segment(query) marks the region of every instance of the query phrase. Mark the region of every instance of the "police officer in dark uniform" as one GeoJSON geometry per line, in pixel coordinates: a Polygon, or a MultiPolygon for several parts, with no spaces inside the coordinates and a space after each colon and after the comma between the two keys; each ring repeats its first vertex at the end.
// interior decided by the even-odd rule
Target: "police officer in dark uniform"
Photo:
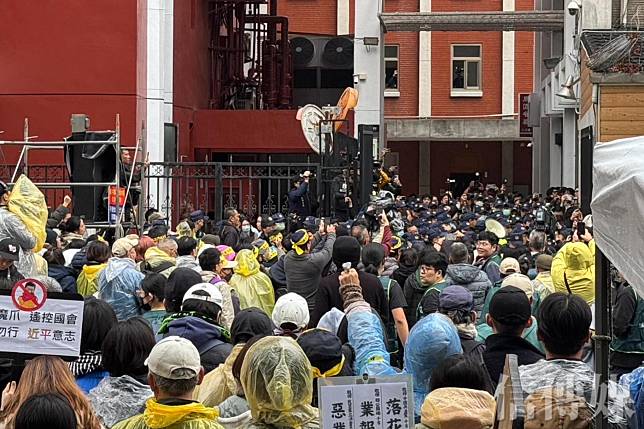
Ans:
{"type": "Polygon", "coordinates": [[[341,175],[336,176],[333,180],[332,185],[332,189],[334,200],[334,208],[335,216],[339,222],[345,222],[352,217],[353,205],[351,195],[353,191],[353,184],[348,174],[348,170],[344,169],[341,175]]]}

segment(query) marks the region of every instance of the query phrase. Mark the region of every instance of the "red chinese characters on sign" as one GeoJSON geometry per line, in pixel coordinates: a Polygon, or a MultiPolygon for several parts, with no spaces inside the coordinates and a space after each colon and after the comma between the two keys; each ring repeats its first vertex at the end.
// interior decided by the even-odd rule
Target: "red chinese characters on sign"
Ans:
{"type": "Polygon", "coordinates": [[[529,124],[529,94],[519,94],[520,118],[520,137],[532,137],[533,135],[532,128],[529,124]]]}

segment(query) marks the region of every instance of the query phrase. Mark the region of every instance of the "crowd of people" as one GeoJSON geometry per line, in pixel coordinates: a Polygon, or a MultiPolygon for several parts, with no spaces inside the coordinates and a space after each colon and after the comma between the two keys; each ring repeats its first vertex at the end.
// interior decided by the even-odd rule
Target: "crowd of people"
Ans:
{"type": "MultiPolygon", "coordinates": [[[[410,196],[382,195],[376,210],[342,211],[340,219],[275,213],[249,218],[234,208],[225,208],[223,218],[214,223],[202,209],[186,214],[174,225],[154,208],[147,212],[144,232],[114,239],[99,232],[89,234],[82,218],[74,214],[68,197],[49,215],[44,248],[36,252],[36,237],[9,208],[11,189],[0,183],[0,289],[9,290],[22,278],[39,279],[50,292],[76,293],[85,297],[80,357],[71,360],[43,355],[24,362],[5,358],[0,370],[3,391],[0,415],[1,427],[21,429],[119,428],[320,428],[318,379],[366,374],[370,376],[409,374],[412,379],[416,428],[493,427],[499,394],[507,380],[506,356],[515,354],[526,411],[526,427],[589,428],[600,411],[606,412],[611,428],[635,428],[644,423],[644,399],[640,389],[644,380],[644,302],[618,273],[613,273],[613,340],[611,344],[611,382],[601,387],[592,369],[595,298],[593,219],[581,212],[574,189],[556,188],[543,195],[523,196],[495,186],[473,183],[462,195],[410,196]],[[608,407],[602,410],[601,392],[608,397],[608,407]]],[[[308,186],[307,175],[298,186],[308,186]]]]}

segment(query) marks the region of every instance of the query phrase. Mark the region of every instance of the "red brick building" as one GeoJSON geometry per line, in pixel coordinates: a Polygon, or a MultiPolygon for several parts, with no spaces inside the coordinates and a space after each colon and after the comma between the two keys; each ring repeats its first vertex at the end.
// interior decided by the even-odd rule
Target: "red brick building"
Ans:
{"type": "MultiPolygon", "coordinates": [[[[534,34],[527,32],[510,33],[451,31],[418,33],[410,32],[386,33],[385,38],[386,80],[390,77],[389,69],[395,65],[398,77],[396,85],[386,84],[385,97],[385,122],[387,129],[387,145],[401,166],[402,178],[406,193],[427,192],[436,193],[447,188],[447,179],[457,180],[457,188],[478,172],[489,181],[498,183],[506,178],[517,190],[528,191],[531,185],[531,149],[528,145],[530,140],[519,133],[520,94],[530,94],[533,89],[534,34]],[[472,77],[473,88],[458,88],[454,81],[455,68],[459,67],[458,56],[464,49],[469,58],[465,62],[470,64],[477,78],[472,77]]],[[[354,30],[354,0],[280,0],[278,14],[288,16],[291,36],[351,36],[354,30]]],[[[465,2],[450,0],[388,0],[384,2],[384,12],[429,12],[531,10],[532,2],[528,0],[477,0],[465,2]]]]}
{"type": "MultiPolygon", "coordinates": [[[[98,0],[91,2],[67,0],[63,9],[58,2],[9,2],[0,16],[4,36],[0,40],[0,128],[3,140],[22,140],[23,117],[30,117],[30,134],[42,140],[57,140],[69,134],[69,118],[72,113],[87,113],[92,119],[92,129],[112,129],[115,115],[120,113],[123,144],[133,146],[139,137],[144,137],[151,160],[202,160],[238,154],[246,160],[258,160],[267,154],[284,154],[281,159],[295,159],[311,152],[302,134],[293,110],[219,110],[212,99],[213,69],[218,60],[212,51],[213,40],[231,36],[222,30],[214,30],[210,9],[216,0],[98,0]],[[164,131],[169,125],[177,132],[177,149],[164,144],[164,131]],[[43,31],[24,31],[24,22],[43,31]]],[[[387,88],[385,95],[386,144],[399,162],[406,193],[438,192],[446,188],[448,178],[464,183],[477,172],[495,183],[507,178],[519,190],[528,190],[531,182],[531,150],[519,136],[519,95],[532,93],[533,71],[533,33],[457,32],[387,33],[385,52],[387,88]]],[[[341,45],[352,40],[355,0],[278,0],[277,15],[288,17],[289,38],[313,38],[320,47],[339,36],[341,45]]],[[[293,65],[293,108],[309,102],[332,102],[353,78],[352,61],[338,49],[331,68],[293,65]]],[[[464,2],[449,0],[385,0],[385,11],[523,10],[532,7],[529,0],[475,0],[464,2]]],[[[4,149],[5,163],[13,163],[16,155],[4,149]]],[[[30,162],[54,163],[51,157],[31,158],[30,162]]]]}

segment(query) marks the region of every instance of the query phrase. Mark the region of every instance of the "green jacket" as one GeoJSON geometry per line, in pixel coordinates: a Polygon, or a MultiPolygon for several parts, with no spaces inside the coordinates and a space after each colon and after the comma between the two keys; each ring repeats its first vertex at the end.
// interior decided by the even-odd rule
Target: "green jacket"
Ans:
{"type": "Polygon", "coordinates": [[[159,403],[154,399],[149,399],[146,403],[146,407],[144,413],[122,421],[113,426],[112,429],[159,429],[163,428],[174,429],[222,429],[222,426],[217,423],[218,413],[214,408],[209,408],[200,403],[196,402],[184,405],[164,405],[159,403]]]}

